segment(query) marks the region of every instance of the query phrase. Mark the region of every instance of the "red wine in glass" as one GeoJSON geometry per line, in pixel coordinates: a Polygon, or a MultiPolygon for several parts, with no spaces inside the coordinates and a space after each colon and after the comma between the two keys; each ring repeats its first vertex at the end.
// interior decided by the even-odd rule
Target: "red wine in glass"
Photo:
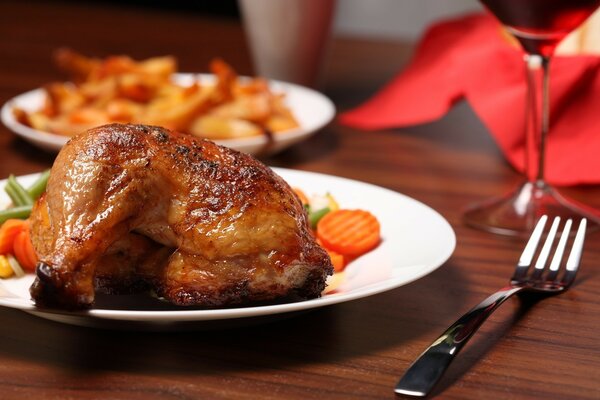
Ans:
{"type": "Polygon", "coordinates": [[[541,215],[555,216],[576,221],[582,218],[588,219],[588,230],[600,230],[600,210],[594,210],[562,195],[552,186],[547,183],[545,178],[546,152],[546,143],[550,127],[549,110],[549,63],[556,47],[563,38],[587,19],[600,5],[600,0],[480,0],[520,43],[527,54],[524,58],[526,69],[526,80],[528,88],[526,99],[527,110],[524,128],[526,146],[525,157],[525,170],[526,180],[507,195],[493,198],[470,207],[464,212],[464,221],[470,226],[499,234],[527,236],[541,215]]]}
{"type": "Polygon", "coordinates": [[[591,15],[600,4],[600,0],[480,0],[507,28],[520,42],[525,51],[531,54],[550,56],[560,41],[569,33],[576,28],[591,15]]]}

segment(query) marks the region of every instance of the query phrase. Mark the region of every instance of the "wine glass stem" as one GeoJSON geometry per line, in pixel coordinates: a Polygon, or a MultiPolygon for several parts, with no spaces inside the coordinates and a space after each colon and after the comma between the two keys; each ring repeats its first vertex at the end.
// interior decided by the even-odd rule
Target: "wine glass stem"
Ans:
{"type": "Polygon", "coordinates": [[[528,180],[535,183],[538,186],[543,186],[545,182],[546,142],[549,129],[549,66],[550,58],[545,56],[528,54],[525,58],[527,69],[528,95],[527,99],[527,120],[526,169],[528,180]]]}

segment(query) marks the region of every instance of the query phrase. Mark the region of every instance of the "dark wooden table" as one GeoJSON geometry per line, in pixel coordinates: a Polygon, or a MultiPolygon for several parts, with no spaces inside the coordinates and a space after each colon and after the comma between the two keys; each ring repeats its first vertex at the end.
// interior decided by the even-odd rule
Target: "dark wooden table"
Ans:
{"type": "MultiPolygon", "coordinates": [[[[505,283],[521,250],[522,241],[470,230],[461,223],[461,210],[469,204],[510,189],[520,178],[505,162],[489,135],[468,106],[462,103],[440,122],[412,128],[369,133],[346,128],[335,121],[310,140],[264,161],[271,165],[333,174],[370,182],[411,196],[438,210],[454,227],[459,241],[454,255],[439,270],[409,285],[368,298],[329,307],[271,323],[227,329],[175,332],[99,330],[49,322],[12,309],[0,309],[0,399],[257,399],[280,398],[311,399],[394,398],[392,387],[411,362],[458,316],[505,283]]],[[[442,398],[469,399],[600,399],[600,233],[588,237],[578,284],[570,292],[534,304],[514,297],[493,316],[458,358],[435,392],[442,398]]],[[[125,53],[138,58],[164,54],[175,54],[183,71],[204,71],[209,60],[216,55],[225,58],[244,74],[253,73],[241,25],[238,20],[203,16],[196,13],[136,8],[101,3],[4,1],[0,3],[0,101],[61,77],[49,61],[53,49],[66,45],[87,54],[102,55],[125,53]]],[[[322,91],[342,110],[361,103],[406,63],[413,47],[405,43],[338,38],[333,45],[322,91]]],[[[51,165],[54,156],[41,152],[0,126],[0,178],[39,171],[51,165]]],[[[589,204],[600,206],[598,186],[566,189],[569,194],[589,204]]]]}

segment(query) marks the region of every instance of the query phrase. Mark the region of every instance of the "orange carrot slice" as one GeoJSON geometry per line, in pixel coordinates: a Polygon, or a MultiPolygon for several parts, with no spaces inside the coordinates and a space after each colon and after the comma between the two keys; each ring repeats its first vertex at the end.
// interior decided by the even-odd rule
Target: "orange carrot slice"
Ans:
{"type": "Polygon", "coordinates": [[[18,234],[24,230],[26,226],[26,222],[24,220],[16,219],[9,219],[4,222],[0,228],[0,254],[4,255],[5,254],[12,253],[14,240],[18,234]]]}
{"type": "Polygon", "coordinates": [[[345,259],[343,255],[332,250],[330,250],[326,249],[330,257],[332,264],[334,268],[334,272],[337,273],[342,272],[345,268],[346,267],[346,263],[345,259]]]}
{"type": "Polygon", "coordinates": [[[308,198],[304,192],[300,188],[294,187],[296,188],[292,188],[292,189],[294,192],[299,198],[300,199],[303,206],[306,206],[309,202],[308,198]]]}
{"type": "Polygon", "coordinates": [[[363,210],[350,210],[342,209],[328,213],[321,219],[317,225],[317,236],[322,242],[324,247],[346,256],[351,256],[355,257],[365,253],[377,246],[380,241],[380,225],[376,217],[367,211],[363,210]]]}
{"type": "Polygon", "coordinates": [[[16,237],[14,241],[13,250],[15,257],[23,269],[27,271],[34,272],[36,265],[38,259],[32,244],[28,226],[26,226],[16,237]]]}

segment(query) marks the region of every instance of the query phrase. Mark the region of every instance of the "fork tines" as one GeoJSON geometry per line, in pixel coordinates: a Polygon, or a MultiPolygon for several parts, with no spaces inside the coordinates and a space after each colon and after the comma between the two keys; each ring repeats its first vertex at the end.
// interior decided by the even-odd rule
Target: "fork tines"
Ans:
{"type": "MultiPolygon", "coordinates": [[[[548,268],[546,268],[547,262],[551,254],[554,242],[557,236],[561,219],[560,217],[555,217],[549,230],[541,250],[536,259],[536,252],[539,244],[544,234],[544,228],[549,218],[545,214],[539,220],[520,258],[512,280],[515,281],[521,281],[525,280],[529,269],[535,258],[535,264],[530,276],[528,279],[532,281],[541,281],[545,271],[544,281],[554,281],[558,282],[558,277],[562,260],[568,241],[573,222],[570,218],[565,223],[554,252],[552,260],[548,268]]],[[[584,241],[587,221],[584,217],[579,224],[566,265],[565,271],[559,283],[563,286],[568,287],[573,281],[578,268],[581,257],[584,241]]]]}

